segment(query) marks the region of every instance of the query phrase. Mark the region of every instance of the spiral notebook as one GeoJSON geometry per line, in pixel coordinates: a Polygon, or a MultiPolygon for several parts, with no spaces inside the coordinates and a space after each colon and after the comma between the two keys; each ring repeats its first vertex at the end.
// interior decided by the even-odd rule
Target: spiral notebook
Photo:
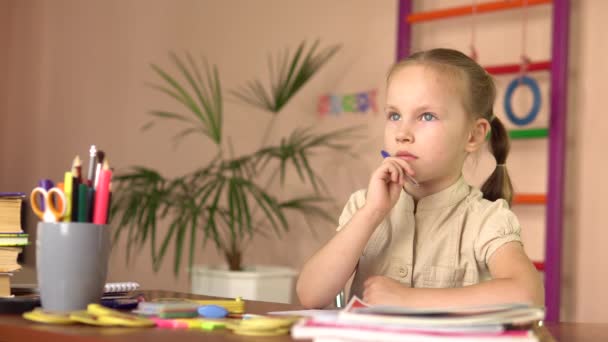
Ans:
{"type": "MultiPolygon", "coordinates": [[[[114,282],[112,283],[106,283],[104,287],[104,296],[109,295],[113,295],[120,294],[137,290],[140,286],[140,284],[136,282],[114,282]]],[[[11,284],[11,292],[16,295],[24,295],[36,294],[40,293],[36,284],[11,284]]]]}
{"type": "Polygon", "coordinates": [[[140,286],[140,284],[136,282],[116,282],[112,283],[106,283],[104,287],[104,294],[111,294],[129,292],[137,290],[140,286]]]}

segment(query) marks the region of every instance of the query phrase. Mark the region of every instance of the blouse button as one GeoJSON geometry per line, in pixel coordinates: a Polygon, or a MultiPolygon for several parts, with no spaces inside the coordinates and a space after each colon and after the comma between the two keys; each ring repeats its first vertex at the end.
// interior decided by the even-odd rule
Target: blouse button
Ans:
{"type": "Polygon", "coordinates": [[[407,276],[408,272],[407,268],[404,267],[400,267],[399,270],[399,274],[402,278],[403,277],[407,276]]]}

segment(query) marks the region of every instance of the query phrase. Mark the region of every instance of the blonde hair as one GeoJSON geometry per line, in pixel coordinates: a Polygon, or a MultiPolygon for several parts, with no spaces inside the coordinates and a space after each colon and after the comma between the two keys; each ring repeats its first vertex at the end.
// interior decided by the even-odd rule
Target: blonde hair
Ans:
{"type": "Polygon", "coordinates": [[[387,77],[387,83],[394,74],[405,66],[417,64],[433,67],[442,72],[452,73],[462,79],[465,91],[463,93],[463,102],[472,122],[482,117],[490,122],[491,128],[489,143],[490,150],[496,159],[497,167],[484,183],[481,189],[484,198],[494,201],[500,198],[504,199],[511,205],[513,189],[505,164],[510,148],[510,141],[506,130],[503,124],[493,113],[493,107],[496,95],[496,88],[492,77],[475,61],[461,52],[450,49],[438,48],[415,53],[392,66],[387,77]]]}

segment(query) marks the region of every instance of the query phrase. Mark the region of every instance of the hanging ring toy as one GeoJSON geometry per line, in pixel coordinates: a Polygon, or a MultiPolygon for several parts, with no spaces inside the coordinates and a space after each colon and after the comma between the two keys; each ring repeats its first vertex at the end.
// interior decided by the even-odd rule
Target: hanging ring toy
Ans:
{"type": "Polygon", "coordinates": [[[506,91],[504,99],[504,109],[509,120],[516,125],[521,126],[527,125],[533,121],[539,113],[541,104],[541,96],[538,84],[533,78],[523,75],[512,80],[509,84],[506,91]],[[533,95],[533,102],[532,107],[525,117],[521,118],[514,114],[511,103],[513,94],[515,90],[520,84],[526,85],[529,88],[533,95]]]}

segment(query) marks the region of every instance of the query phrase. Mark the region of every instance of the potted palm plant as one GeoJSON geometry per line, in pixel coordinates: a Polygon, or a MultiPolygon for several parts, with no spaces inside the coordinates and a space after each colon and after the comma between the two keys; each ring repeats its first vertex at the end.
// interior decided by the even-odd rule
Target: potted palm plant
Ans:
{"type": "MultiPolygon", "coordinates": [[[[187,174],[172,179],[162,176],[159,171],[146,167],[136,166],[116,176],[111,218],[115,240],[126,234],[128,259],[132,250],[150,244],[154,272],[158,270],[170,245],[175,247],[173,270],[176,275],[180,272],[185,252],[191,275],[193,292],[229,297],[238,295],[255,299],[285,301],[286,294],[278,298],[246,293],[244,275],[254,271],[243,258],[243,246],[258,234],[268,234],[269,230],[279,236],[290,228],[285,215],[290,211],[305,215],[312,215],[334,221],[327,209],[328,197],[322,194],[323,181],[315,171],[311,158],[313,152],[324,149],[349,153],[347,140],[355,136],[356,127],[321,133],[309,127],[295,129],[277,144],[268,144],[268,137],[281,110],[339,49],[337,45],[321,48],[318,41],[309,46],[303,41],[292,55],[288,51],[270,61],[270,86],[266,88],[258,78],[231,92],[232,98],[245,104],[272,113],[272,118],[263,132],[261,145],[255,152],[237,156],[226,151],[226,134],[223,127],[223,107],[224,96],[217,67],[208,65],[205,60],[197,63],[188,53],[184,58],[170,53],[176,75],[156,65],[150,66],[162,82],[151,84],[152,88],[174,99],[179,109],[149,111],[154,120],[142,128],[146,129],[159,120],[179,121],[186,127],[174,137],[176,143],[188,136],[198,134],[211,140],[217,148],[211,161],[187,174]],[[268,190],[269,181],[277,181],[284,185],[287,168],[294,168],[302,182],[310,186],[310,194],[303,196],[276,195],[268,190]],[[225,257],[228,266],[224,270],[192,265],[197,248],[209,242],[225,257]],[[228,285],[222,281],[207,279],[220,271],[220,277],[236,277],[240,285],[228,285]],[[239,293],[218,293],[219,289],[232,289],[239,293]],[[165,229],[159,229],[159,222],[163,222],[165,229]]],[[[269,287],[277,293],[267,282],[263,287],[269,287]]],[[[260,291],[254,285],[253,292],[260,291]]],[[[288,275],[292,280],[295,272],[288,275]]]]}

